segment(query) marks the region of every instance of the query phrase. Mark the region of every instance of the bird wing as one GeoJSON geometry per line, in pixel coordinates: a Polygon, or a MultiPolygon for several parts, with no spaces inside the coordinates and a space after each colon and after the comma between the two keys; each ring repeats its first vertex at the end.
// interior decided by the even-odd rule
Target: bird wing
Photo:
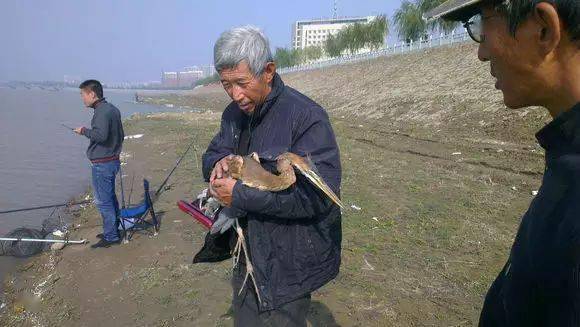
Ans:
{"type": "Polygon", "coordinates": [[[326,183],[317,171],[316,167],[309,156],[305,159],[295,154],[289,152],[284,154],[283,154],[299,172],[303,175],[315,186],[319,189],[326,195],[336,204],[341,208],[344,208],[344,206],[339,198],[326,183]]]}

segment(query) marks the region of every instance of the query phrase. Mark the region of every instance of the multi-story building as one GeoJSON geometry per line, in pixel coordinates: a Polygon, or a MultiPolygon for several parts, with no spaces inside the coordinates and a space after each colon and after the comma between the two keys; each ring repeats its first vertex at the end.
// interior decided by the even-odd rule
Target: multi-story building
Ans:
{"type": "Polygon", "coordinates": [[[216,72],[215,66],[213,65],[203,65],[205,66],[201,66],[201,69],[204,73],[204,77],[208,77],[214,75],[216,72]]]}
{"type": "Polygon", "coordinates": [[[196,66],[186,67],[184,69],[185,72],[198,71],[202,72],[201,78],[209,77],[215,73],[215,67],[212,65],[204,65],[200,66],[196,66]]]}
{"type": "Polygon", "coordinates": [[[303,49],[312,46],[316,46],[323,47],[328,36],[337,34],[342,29],[349,25],[356,23],[367,23],[372,21],[377,16],[369,16],[365,17],[341,18],[310,20],[297,21],[293,26],[292,33],[292,47],[295,49],[303,49]]]}
{"type": "Polygon", "coordinates": [[[213,75],[215,72],[215,67],[212,65],[207,65],[203,66],[196,66],[184,67],[183,71],[171,72],[162,72],[162,76],[161,81],[162,87],[167,88],[190,88],[194,87],[196,82],[201,79],[213,75]]]}
{"type": "Polygon", "coordinates": [[[193,70],[189,71],[179,72],[177,73],[178,81],[178,87],[183,88],[192,88],[196,85],[195,84],[199,79],[203,78],[203,72],[199,70],[193,70]]]}
{"type": "Polygon", "coordinates": [[[68,75],[64,75],[64,79],[63,77],[64,83],[71,84],[72,84],[76,85],[81,83],[81,77],[77,76],[68,75]]]}
{"type": "Polygon", "coordinates": [[[178,73],[179,72],[163,72],[162,75],[162,86],[165,88],[176,88],[179,86],[178,73]]]}

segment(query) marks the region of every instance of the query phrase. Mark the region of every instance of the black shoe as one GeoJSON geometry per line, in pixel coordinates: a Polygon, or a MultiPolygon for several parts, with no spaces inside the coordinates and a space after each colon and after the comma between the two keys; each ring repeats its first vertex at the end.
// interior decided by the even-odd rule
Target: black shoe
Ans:
{"type": "MultiPolygon", "coordinates": [[[[104,234],[100,233],[96,235],[96,238],[101,239],[103,239],[103,235],[104,234]]],[[[123,234],[119,235],[122,236],[122,235],[123,234]]]]}
{"type": "Polygon", "coordinates": [[[119,244],[121,241],[122,240],[112,241],[108,241],[104,239],[100,239],[96,244],[91,245],[91,248],[107,248],[113,245],[119,244]]]}

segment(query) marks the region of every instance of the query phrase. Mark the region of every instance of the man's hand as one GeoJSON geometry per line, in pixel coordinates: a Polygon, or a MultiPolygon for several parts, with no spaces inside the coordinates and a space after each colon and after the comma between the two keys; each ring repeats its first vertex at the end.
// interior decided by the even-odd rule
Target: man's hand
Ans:
{"type": "Polygon", "coordinates": [[[232,197],[233,189],[236,183],[236,180],[228,177],[228,178],[215,179],[214,181],[210,183],[210,194],[219,201],[227,207],[231,207],[232,201],[232,197]]]}
{"type": "Polygon", "coordinates": [[[80,135],[82,135],[82,134],[84,127],[79,127],[72,130],[74,131],[74,132],[80,135]]]}
{"type": "Polygon", "coordinates": [[[223,178],[228,171],[229,169],[227,162],[227,160],[231,159],[235,155],[231,154],[223,158],[216,163],[212,172],[210,176],[210,183],[214,183],[214,180],[223,178]]]}

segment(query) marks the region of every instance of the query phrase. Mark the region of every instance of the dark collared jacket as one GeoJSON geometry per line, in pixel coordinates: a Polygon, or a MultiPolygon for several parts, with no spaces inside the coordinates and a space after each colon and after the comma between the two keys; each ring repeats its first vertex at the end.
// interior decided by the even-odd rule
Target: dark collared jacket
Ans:
{"type": "Polygon", "coordinates": [[[541,188],[522,220],[507,263],[492,285],[486,297],[480,320],[480,326],[580,326],[580,103],[570,110],[560,115],[538,133],[537,138],[540,144],[546,151],[546,168],[541,188]]]}
{"type": "MultiPolygon", "coordinates": [[[[341,254],[341,213],[338,207],[297,173],[297,183],[289,189],[281,192],[266,192],[244,186],[238,181],[233,192],[233,207],[247,211],[247,231],[249,247],[262,302],[260,309],[264,311],[273,309],[313,291],[324,285],[338,274],[341,254]]],[[[284,84],[277,74],[273,81],[272,90],[263,105],[257,108],[250,121],[249,152],[257,152],[265,162],[266,168],[271,170],[273,160],[280,154],[288,151],[303,156],[309,155],[323,178],[336,194],[340,192],[341,170],[338,146],[327,114],[323,108],[309,98],[284,84]]],[[[241,125],[246,119],[236,103],[231,103],[224,111],[219,132],[212,141],[203,157],[203,175],[208,180],[215,163],[229,154],[236,154],[240,137],[241,125]]]]}

